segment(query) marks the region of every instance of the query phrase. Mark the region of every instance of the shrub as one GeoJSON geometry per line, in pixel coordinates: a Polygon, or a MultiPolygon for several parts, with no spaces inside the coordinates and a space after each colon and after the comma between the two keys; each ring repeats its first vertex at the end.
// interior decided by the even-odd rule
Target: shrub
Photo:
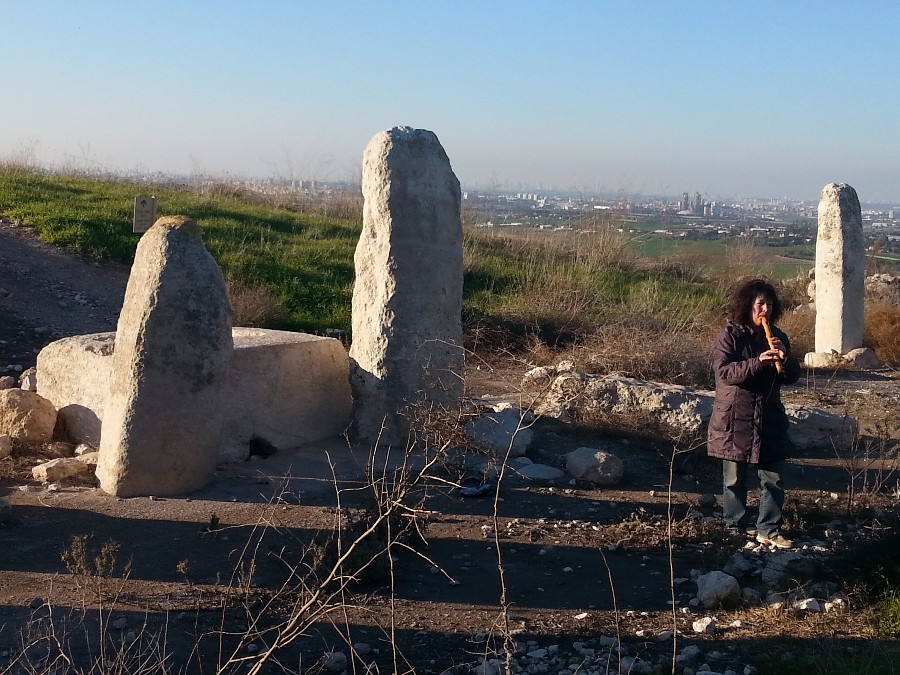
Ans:
{"type": "Polygon", "coordinates": [[[874,350],[883,363],[893,366],[900,365],[900,307],[882,303],[877,303],[866,308],[864,342],[874,350]]]}

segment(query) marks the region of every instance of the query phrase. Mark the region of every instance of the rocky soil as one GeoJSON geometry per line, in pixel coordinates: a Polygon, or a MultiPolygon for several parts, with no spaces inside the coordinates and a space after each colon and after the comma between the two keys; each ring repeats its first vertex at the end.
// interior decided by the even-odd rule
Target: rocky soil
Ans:
{"type": "MultiPolygon", "coordinates": [[[[809,450],[792,462],[787,476],[789,532],[799,543],[795,551],[775,551],[722,528],[717,505],[718,467],[704,458],[689,474],[669,476],[672,445],[652,434],[538,420],[527,456],[535,462],[564,470],[566,452],[613,439],[623,448],[624,482],[606,489],[570,479],[528,480],[510,469],[498,487],[464,493],[455,485],[484,486],[474,462],[440,464],[414,512],[423,532],[361,583],[354,584],[289,647],[277,655],[284,668],[268,667],[261,672],[391,672],[500,674],[508,663],[516,673],[765,673],[774,659],[828,652],[853,659],[886,657],[848,576],[854,555],[896,522],[898,494],[890,464],[868,464],[896,452],[898,374],[886,371],[873,374],[838,373],[810,376],[786,399],[861,416],[865,435],[857,448],[809,450]],[[853,475],[859,491],[851,498],[847,487],[853,475]]],[[[174,671],[207,672],[223,653],[234,662],[221,672],[241,672],[272,643],[273,633],[264,629],[310,593],[292,590],[284,565],[327,550],[328,534],[341,517],[362,518],[373,503],[366,487],[372,466],[398,465],[339,440],[220,468],[211,487],[182,498],[114,498],[100,492],[92,478],[49,484],[34,479],[30,468],[47,458],[51,448],[19,445],[0,464],[0,492],[10,505],[0,518],[0,672],[46,672],[59,651],[53,635],[81,662],[97,659],[100,626],[126,654],[167,653],[174,671]],[[23,643],[32,669],[22,665],[23,643]]],[[[72,334],[114,330],[128,268],[87,259],[41,244],[27,229],[4,222],[0,228],[0,368],[12,375],[33,365],[36,352],[49,341],[72,334]]],[[[516,392],[525,367],[498,361],[471,369],[466,384],[472,396],[516,392]]]]}

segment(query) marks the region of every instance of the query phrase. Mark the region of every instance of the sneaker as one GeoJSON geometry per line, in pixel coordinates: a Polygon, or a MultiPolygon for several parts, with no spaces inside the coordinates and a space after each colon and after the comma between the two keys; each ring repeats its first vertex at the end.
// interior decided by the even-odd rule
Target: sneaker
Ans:
{"type": "Polygon", "coordinates": [[[775,532],[767,536],[760,533],[756,535],[756,541],[762,544],[776,548],[783,549],[789,549],[794,547],[794,542],[778,532],[775,532]]]}

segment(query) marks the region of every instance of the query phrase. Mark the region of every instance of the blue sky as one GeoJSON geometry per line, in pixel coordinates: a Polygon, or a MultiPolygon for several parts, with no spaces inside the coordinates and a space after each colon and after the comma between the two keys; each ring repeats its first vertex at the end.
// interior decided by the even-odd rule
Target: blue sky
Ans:
{"type": "Polygon", "coordinates": [[[78,167],[97,165],[113,169],[330,179],[358,178],[363,149],[374,133],[400,124],[429,129],[439,136],[463,185],[488,187],[551,186],[633,194],[699,192],[711,199],[738,196],[817,200],[822,187],[832,181],[853,184],[863,201],[900,201],[900,2],[639,1],[503,2],[480,1],[358,2],[50,1],[0,0],[2,32],[0,158],[32,156],[43,162],[78,167]]]}

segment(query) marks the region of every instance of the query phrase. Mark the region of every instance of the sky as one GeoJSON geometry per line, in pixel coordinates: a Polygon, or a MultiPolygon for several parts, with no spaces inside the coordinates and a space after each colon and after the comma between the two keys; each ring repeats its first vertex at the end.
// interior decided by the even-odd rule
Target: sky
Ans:
{"type": "Polygon", "coordinates": [[[825,184],[842,181],[855,187],[862,202],[900,202],[900,2],[884,1],[652,0],[436,0],[400,1],[0,0],[0,160],[26,160],[70,168],[326,180],[359,180],[363,149],[376,132],[403,124],[436,132],[463,187],[489,189],[570,189],[626,195],[700,193],[708,199],[769,197],[816,201],[825,184]]]}

